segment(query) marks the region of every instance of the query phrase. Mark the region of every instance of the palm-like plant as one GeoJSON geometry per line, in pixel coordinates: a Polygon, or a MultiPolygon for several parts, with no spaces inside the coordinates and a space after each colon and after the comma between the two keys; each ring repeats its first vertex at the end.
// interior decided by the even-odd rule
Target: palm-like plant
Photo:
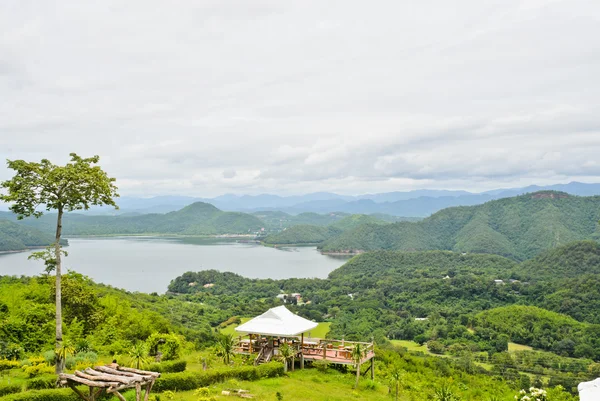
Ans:
{"type": "Polygon", "coordinates": [[[389,373],[389,377],[391,384],[393,384],[395,388],[395,401],[399,400],[398,399],[399,393],[399,385],[401,378],[401,370],[398,365],[394,365],[389,373]]]}
{"type": "Polygon", "coordinates": [[[223,359],[224,364],[228,365],[230,364],[230,360],[234,353],[234,349],[237,344],[237,340],[233,334],[219,334],[216,345],[217,349],[216,354],[223,359]]]}
{"type": "Polygon", "coordinates": [[[434,390],[434,400],[439,401],[460,401],[460,399],[452,390],[450,385],[448,384],[443,384],[443,385],[439,387],[434,390]]]}
{"type": "Polygon", "coordinates": [[[61,371],[64,370],[66,357],[69,355],[74,355],[75,351],[74,347],[68,341],[64,341],[63,343],[62,341],[60,348],[55,349],[55,354],[58,361],[59,361],[60,365],[59,367],[61,371]]]}
{"type": "Polygon", "coordinates": [[[278,358],[284,363],[284,372],[287,372],[289,362],[292,361],[292,367],[293,365],[294,353],[294,349],[288,344],[287,343],[283,343],[279,348],[278,358]]]}
{"type": "Polygon", "coordinates": [[[360,367],[362,359],[366,356],[367,352],[367,350],[365,346],[359,343],[356,343],[353,348],[351,353],[351,357],[354,362],[356,366],[356,381],[355,388],[357,388],[359,383],[360,373],[360,367]]]}
{"type": "Polygon", "coordinates": [[[138,342],[130,349],[129,354],[131,361],[131,367],[138,369],[150,363],[148,347],[147,347],[146,343],[138,342]]]}

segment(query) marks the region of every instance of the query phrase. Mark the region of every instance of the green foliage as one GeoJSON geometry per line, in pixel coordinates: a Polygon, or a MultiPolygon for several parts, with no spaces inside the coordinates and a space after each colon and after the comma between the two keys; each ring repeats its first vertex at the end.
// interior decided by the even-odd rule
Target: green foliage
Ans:
{"type": "Polygon", "coordinates": [[[598,238],[599,229],[597,223],[600,218],[600,197],[578,197],[560,193],[542,192],[493,201],[478,206],[458,207],[445,209],[419,222],[400,222],[388,225],[379,225],[371,224],[358,226],[324,242],[320,246],[323,251],[331,252],[342,251],[365,251],[381,249],[391,249],[411,251],[440,249],[460,252],[497,254],[518,260],[530,258],[544,250],[578,240],[598,238]]]}
{"type": "Polygon", "coordinates": [[[172,373],[183,372],[186,370],[187,362],[184,360],[180,360],[176,361],[163,361],[159,363],[153,363],[147,366],[147,370],[162,373],[172,373]]]}
{"type": "Polygon", "coordinates": [[[12,369],[17,368],[21,365],[20,364],[18,361],[12,360],[0,359],[0,372],[4,370],[8,370],[12,369]]]}
{"type": "Polygon", "coordinates": [[[277,377],[283,375],[283,367],[280,363],[272,362],[255,367],[253,366],[248,366],[218,369],[213,369],[205,371],[197,372],[166,373],[156,380],[154,388],[156,392],[162,392],[167,390],[174,391],[180,391],[191,390],[232,379],[251,381],[271,377],[277,377]]]}
{"type": "MultiPolygon", "coordinates": [[[[51,244],[55,241],[52,235],[40,231],[34,228],[27,227],[4,219],[0,219],[0,252],[7,251],[15,251],[24,250],[31,247],[47,246],[51,244]]],[[[67,241],[63,241],[63,245],[67,245],[67,241]]]]}
{"type": "Polygon", "coordinates": [[[77,395],[70,389],[49,389],[47,390],[35,390],[19,393],[9,395],[2,398],[2,401],[80,401],[77,395]]]}
{"type": "Polygon", "coordinates": [[[0,397],[2,397],[11,394],[18,393],[22,391],[22,385],[18,384],[0,384],[0,397]]]}
{"type": "Polygon", "coordinates": [[[267,244],[292,245],[311,244],[317,244],[338,235],[342,232],[339,228],[328,226],[324,227],[320,226],[304,225],[298,225],[287,229],[279,233],[267,236],[263,241],[267,244]]]}
{"type": "Polygon", "coordinates": [[[220,333],[217,338],[216,348],[217,350],[217,356],[222,357],[224,365],[229,365],[231,359],[233,355],[234,349],[237,344],[237,340],[233,334],[224,334],[220,333]]]}
{"type": "Polygon", "coordinates": [[[35,390],[52,389],[56,387],[57,379],[56,375],[49,375],[45,376],[38,377],[28,380],[26,384],[27,390],[35,390]]]}

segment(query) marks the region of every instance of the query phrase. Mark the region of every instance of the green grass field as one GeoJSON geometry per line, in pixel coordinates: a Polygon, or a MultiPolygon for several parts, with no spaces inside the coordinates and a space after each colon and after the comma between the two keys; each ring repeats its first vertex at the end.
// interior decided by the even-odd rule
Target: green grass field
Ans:
{"type": "Polygon", "coordinates": [[[406,347],[408,351],[413,351],[422,352],[426,354],[433,355],[427,348],[426,344],[422,345],[420,345],[417,343],[413,341],[407,340],[390,340],[391,343],[396,346],[406,347]]]}
{"type": "MultiPolygon", "coordinates": [[[[360,400],[389,401],[388,387],[379,383],[371,384],[370,379],[361,378],[358,389],[354,390],[354,378],[352,374],[344,374],[330,369],[326,374],[315,369],[306,369],[289,372],[287,377],[271,378],[253,382],[230,380],[224,383],[210,386],[211,395],[217,400],[228,400],[237,399],[237,397],[221,395],[221,391],[231,389],[239,389],[248,390],[255,400],[277,400],[277,393],[280,393],[284,401],[337,401],[360,400]]],[[[168,398],[176,401],[197,401],[199,397],[194,395],[195,391],[175,392],[174,398],[168,398]]],[[[164,392],[161,396],[161,400],[166,399],[164,392]]]]}
{"type": "Polygon", "coordinates": [[[515,343],[509,342],[508,345],[508,350],[509,352],[522,351],[532,351],[533,349],[532,347],[515,343]]]}

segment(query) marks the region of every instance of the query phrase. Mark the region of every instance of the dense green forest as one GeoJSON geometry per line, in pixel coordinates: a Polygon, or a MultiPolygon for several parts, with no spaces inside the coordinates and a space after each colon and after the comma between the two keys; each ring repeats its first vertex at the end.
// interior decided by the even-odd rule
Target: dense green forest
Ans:
{"type": "MultiPolygon", "coordinates": [[[[24,250],[33,247],[44,247],[49,245],[55,241],[52,235],[51,235],[32,228],[23,226],[7,220],[0,219],[0,252],[5,251],[13,251],[24,250]]],[[[63,244],[67,245],[67,242],[63,240],[63,244]]]]}
{"type": "Polygon", "coordinates": [[[300,244],[319,244],[327,240],[338,236],[344,231],[352,229],[364,224],[375,224],[380,225],[389,224],[389,221],[384,220],[374,216],[364,215],[349,215],[337,220],[329,225],[323,226],[306,224],[293,226],[283,231],[269,235],[263,239],[264,244],[275,245],[300,244]]]}
{"type": "Polygon", "coordinates": [[[319,247],[325,252],[348,251],[360,252],[381,249],[393,249],[409,251],[430,250],[451,250],[457,252],[467,252],[497,254],[517,260],[523,260],[536,256],[540,251],[578,240],[600,238],[600,229],[598,223],[600,216],[600,197],[579,197],[556,192],[540,192],[490,202],[476,206],[447,208],[419,222],[402,222],[386,225],[362,225],[347,231],[322,243],[319,247]]]}

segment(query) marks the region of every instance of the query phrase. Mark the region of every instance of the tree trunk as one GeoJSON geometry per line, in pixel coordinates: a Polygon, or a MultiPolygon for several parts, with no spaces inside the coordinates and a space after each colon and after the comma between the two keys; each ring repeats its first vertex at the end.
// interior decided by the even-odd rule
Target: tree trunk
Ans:
{"type": "MultiPolygon", "coordinates": [[[[60,244],[62,229],[62,221],[63,211],[62,207],[59,207],[58,212],[55,243],[56,275],[55,304],[56,302],[56,349],[57,351],[61,349],[63,340],[62,325],[62,302],[61,279],[61,248],[60,244]]],[[[64,366],[63,352],[57,352],[55,371],[57,375],[63,372],[64,366]]]]}
{"type": "Polygon", "coordinates": [[[359,381],[360,375],[360,363],[357,364],[356,375],[356,380],[355,389],[358,388],[359,381]]]}
{"type": "Polygon", "coordinates": [[[399,383],[397,380],[396,385],[396,390],[395,397],[395,401],[398,401],[399,387],[399,383]]]}
{"type": "Polygon", "coordinates": [[[287,373],[288,365],[287,361],[285,358],[283,362],[284,364],[284,373],[287,373]]]}

